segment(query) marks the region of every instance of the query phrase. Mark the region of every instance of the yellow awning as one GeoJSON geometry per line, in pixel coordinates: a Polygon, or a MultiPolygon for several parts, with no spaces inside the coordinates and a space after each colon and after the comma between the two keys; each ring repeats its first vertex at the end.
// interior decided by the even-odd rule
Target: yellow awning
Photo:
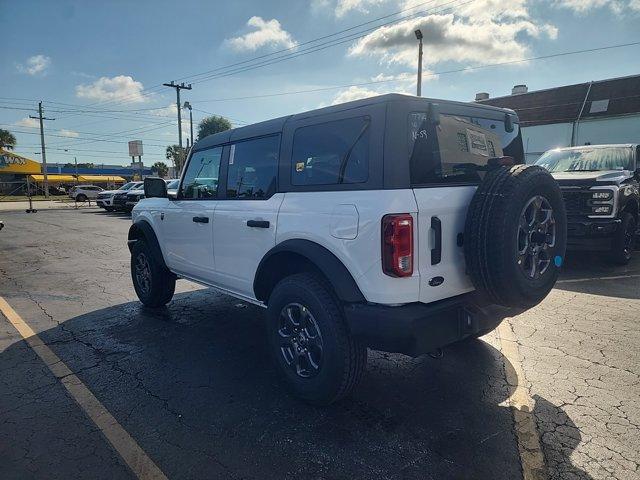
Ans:
{"type": "MultiPolygon", "coordinates": [[[[48,174],[47,177],[49,183],[75,183],[76,180],[74,176],[70,175],[48,174]]],[[[36,182],[44,182],[44,175],[38,174],[36,175],[29,175],[29,179],[36,182]]]]}
{"type": "Polygon", "coordinates": [[[110,175],[81,175],[77,178],[79,182],[109,182],[120,183],[124,183],[127,181],[123,177],[110,175]]]}

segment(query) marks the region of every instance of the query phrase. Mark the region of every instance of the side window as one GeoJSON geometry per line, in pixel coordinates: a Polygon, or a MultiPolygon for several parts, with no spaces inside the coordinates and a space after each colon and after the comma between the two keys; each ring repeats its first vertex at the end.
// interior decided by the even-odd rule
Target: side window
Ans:
{"type": "Polygon", "coordinates": [[[369,117],[357,117],[348,119],[334,121],[300,128],[295,131],[293,145],[291,179],[293,185],[318,185],[349,184],[366,182],[368,178],[369,166],[369,127],[371,122],[369,117]]]}
{"type": "Polygon", "coordinates": [[[183,179],[180,198],[189,199],[213,199],[217,198],[219,172],[222,153],[222,146],[197,152],[192,155],[183,179]]]}
{"type": "Polygon", "coordinates": [[[280,135],[274,135],[235,143],[230,146],[227,186],[227,199],[267,199],[275,193],[280,141],[280,135]]]}

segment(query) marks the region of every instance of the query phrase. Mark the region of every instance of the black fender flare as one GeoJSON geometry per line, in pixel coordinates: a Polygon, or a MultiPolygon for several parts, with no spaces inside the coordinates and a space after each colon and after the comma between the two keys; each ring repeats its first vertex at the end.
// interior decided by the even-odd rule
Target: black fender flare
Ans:
{"type": "Polygon", "coordinates": [[[256,298],[265,300],[266,295],[262,286],[265,273],[270,267],[269,262],[276,254],[291,253],[303,257],[310,262],[323,274],[334,289],[336,294],[340,300],[350,303],[356,303],[367,302],[351,274],[341,261],[329,250],[313,241],[301,239],[291,239],[278,244],[266,253],[260,262],[255,274],[253,287],[256,298]]]}
{"type": "Polygon", "coordinates": [[[130,252],[132,252],[134,243],[142,239],[150,246],[155,261],[159,262],[164,268],[168,270],[155,232],[149,222],[145,220],[139,220],[134,223],[131,226],[128,233],[128,247],[130,252]]]}

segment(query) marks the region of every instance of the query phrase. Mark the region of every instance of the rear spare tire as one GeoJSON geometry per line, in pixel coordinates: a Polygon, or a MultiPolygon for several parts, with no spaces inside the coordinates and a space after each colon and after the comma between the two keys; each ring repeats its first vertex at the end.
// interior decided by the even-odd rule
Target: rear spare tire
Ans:
{"type": "Polygon", "coordinates": [[[518,165],[511,167],[501,167],[488,173],[474,195],[467,215],[464,237],[464,252],[468,272],[477,291],[493,303],[516,308],[530,308],[542,301],[554,286],[564,259],[566,247],[566,212],[561,192],[557,183],[545,169],[531,165],[518,165]]]}

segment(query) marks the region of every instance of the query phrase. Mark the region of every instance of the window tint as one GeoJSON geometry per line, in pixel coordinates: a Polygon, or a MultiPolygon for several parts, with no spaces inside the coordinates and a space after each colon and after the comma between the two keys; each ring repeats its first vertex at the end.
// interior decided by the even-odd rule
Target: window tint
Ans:
{"type": "Polygon", "coordinates": [[[230,146],[227,189],[227,198],[244,199],[266,199],[275,193],[279,151],[280,135],[239,142],[230,146]]]}
{"type": "Polygon", "coordinates": [[[294,134],[291,179],[293,185],[324,185],[361,183],[368,180],[368,170],[370,117],[357,117],[299,128],[294,134]]]}
{"type": "Polygon", "coordinates": [[[217,198],[217,194],[220,162],[222,154],[222,146],[193,153],[184,176],[181,191],[181,198],[190,199],[213,199],[217,198]]]}
{"type": "MultiPolygon", "coordinates": [[[[412,185],[459,183],[478,183],[484,174],[489,158],[500,157],[507,154],[504,148],[514,143],[521,142],[517,124],[514,125],[514,132],[506,132],[503,121],[447,115],[441,115],[439,126],[428,120],[426,113],[419,112],[409,114],[409,146],[411,181],[412,185]],[[515,133],[516,139],[512,138],[515,133]]],[[[521,160],[516,158],[516,162],[521,160]]]]}

